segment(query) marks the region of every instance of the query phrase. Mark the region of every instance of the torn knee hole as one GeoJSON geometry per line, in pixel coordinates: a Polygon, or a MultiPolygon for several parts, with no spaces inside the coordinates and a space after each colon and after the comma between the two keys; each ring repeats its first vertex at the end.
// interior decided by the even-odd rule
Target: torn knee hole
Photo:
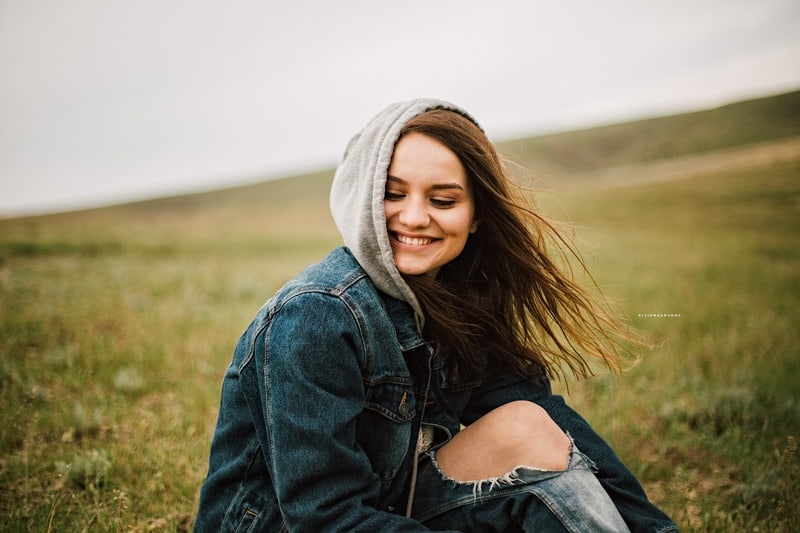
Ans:
{"type": "Polygon", "coordinates": [[[482,475],[477,475],[472,478],[462,479],[458,476],[451,475],[443,470],[437,460],[435,454],[432,454],[431,459],[434,467],[443,479],[459,484],[481,485],[486,484],[490,484],[490,489],[498,486],[512,484],[520,478],[520,471],[526,471],[541,473],[561,473],[566,472],[569,468],[572,447],[571,444],[563,464],[552,466],[554,465],[520,464],[508,470],[500,472],[481,472],[482,475]]]}
{"type": "Polygon", "coordinates": [[[563,469],[559,470],[552,470],[542,469],[525,465],[521,465],[516,467],[510,471],[497,476],[489,476],[485,478],[472,480],[461,480],[455,479],[449,476],[441,470],[434,460],[434,465],[437,470],[443,479],[457,485],[470,487],[475,500],[480,499],[484,493],[489,493],[503,488],[532,482],[530,473],[541,476],[543,475],[549,477],[558,476],[567,471],[569,465],[563,469]]]}

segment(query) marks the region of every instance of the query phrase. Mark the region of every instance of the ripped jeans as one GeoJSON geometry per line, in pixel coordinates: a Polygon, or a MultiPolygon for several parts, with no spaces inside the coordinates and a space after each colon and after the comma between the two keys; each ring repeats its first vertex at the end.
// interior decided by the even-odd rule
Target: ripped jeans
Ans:
{"type": "Polygon", "coordinates": [[[467,532],[511,531],[534,532],[625,532],[629,531],[618,511],[594,475],[592,461],[578,450],[572,442],[569,463],[565,471],[553,471],[519,467],[502,477],[472,482],[461,482],[449,478],[438,468],[435,449],[421,456],[412,516],[432,530],[457,530],[467,532]]]}

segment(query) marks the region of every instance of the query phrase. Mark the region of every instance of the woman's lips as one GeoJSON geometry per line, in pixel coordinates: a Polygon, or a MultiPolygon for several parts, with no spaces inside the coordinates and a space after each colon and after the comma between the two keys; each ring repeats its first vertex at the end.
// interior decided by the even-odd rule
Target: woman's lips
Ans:
{"type": "Polygon", "coordinates": [[[413,237],[396,233],[394,233],[394,236],[397,241],[403,244],[411,246],[424,246],[432,243],[435,239],[428,237],[413,237]]]}

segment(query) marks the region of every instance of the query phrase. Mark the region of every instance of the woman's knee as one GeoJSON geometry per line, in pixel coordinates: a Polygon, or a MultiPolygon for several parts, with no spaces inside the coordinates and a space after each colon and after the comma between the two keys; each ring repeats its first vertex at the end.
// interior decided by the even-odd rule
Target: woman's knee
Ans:
{"type": "Polygon", "coordinates": [[[543,408],[533,402],[525,401],[515,401],[504,405],[485,415],[494,418],[491,422],[503,436],[503,440],[513,453],[526,460],[522,464],[541,468],[554,469],[562,469],[567,467],[571,443],[567,436],[543,408]]]}
{"type": "Polygon", "coordinates": [[[445,473],[456,479],[463,480],[465,475],[483,478],[502,476],[515,467],[520,466],[550,470],[562,470],[567,468],[569,462],[570,442],[568,438],[543,409],[535,403],[524,401],[514,401],[499,407],[488,413],[455,436],[453,440],[442,448],[438,454],[440,466],[445,473]]]}
{"type": "Polygon", "coordinates": [[[480,421],[493,424],[499,428],[504,428],[504,432],[524,439],[532,433],[537,433],[542,430],[553,430],[560,431],[560,429],[541,406],[529,401],[519,400],[507,403],[491,411],[482,417],[480,421]]]}

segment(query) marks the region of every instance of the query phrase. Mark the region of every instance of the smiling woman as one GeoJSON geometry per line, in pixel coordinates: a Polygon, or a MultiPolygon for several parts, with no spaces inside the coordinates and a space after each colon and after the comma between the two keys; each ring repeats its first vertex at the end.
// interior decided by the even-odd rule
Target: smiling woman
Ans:
{"type": "Polygon", "coordinates": [[[401,274],[426,274],[434,278],[442,266],[456,258],[462,251],[470,234],[475,232],[478,225],[474,218],[474,203],[465,171],[456,154],[439,142],[419,133],[412,133],[402,137],[397,144],[388,173],[384,206],[387,225],[395,263],[401,274]]]}
{"type": "Polygon", "coordinates": [[[650,503],[640,485],[603,440],[550,389],[550,378],[567,366],[581,377],[591,373],[587,358],[599,359],[615,370],[622,362],[615,343],[630,339],[598,299],[559,269],[549,256],[545,243],[564,238],[512,194],[508,175],[484,132],[466,112],[444,101],[421,99],[390,105],[353,138],[335,175],[329,203],[345,244],[286,284],[264,305],[238,343],[224,379],[220,409],[196,523],[196,530],[329,531],[674,531],[672,521],[650,503]]]}

